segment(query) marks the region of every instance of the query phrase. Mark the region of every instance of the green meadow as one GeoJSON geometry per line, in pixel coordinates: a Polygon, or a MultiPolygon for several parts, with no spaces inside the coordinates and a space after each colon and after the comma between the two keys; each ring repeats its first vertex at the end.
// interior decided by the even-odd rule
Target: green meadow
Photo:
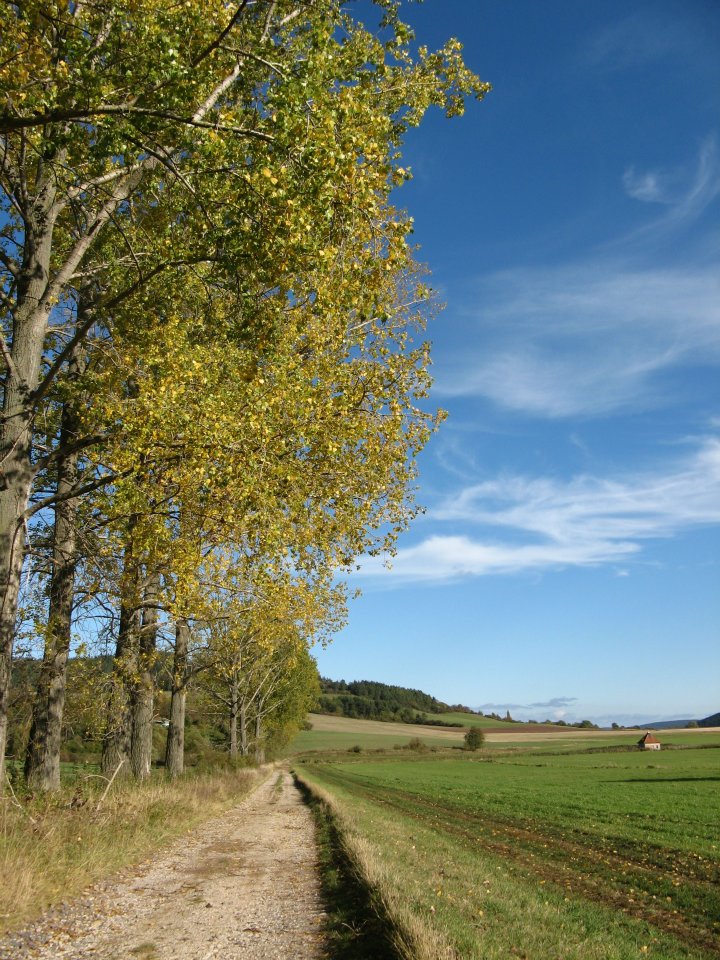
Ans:
{"type": "Polygon", "coordinates": [[[720,957],[720,734],[674,733],[662,736],[666,749],[651,753],[608,744],[612,736],[579,741],[573,746],[542,742],[465,754],[455,751],[331,759],[306,755],[298,767],[298,776],[323,797],[336,816],[349,848],[361,850],[366,880],[377,887],[391,917],[401,931],[405,957],[451,957],[484,960],[496,958],[626,960],[651,956],[666,959],[720,957]]]}

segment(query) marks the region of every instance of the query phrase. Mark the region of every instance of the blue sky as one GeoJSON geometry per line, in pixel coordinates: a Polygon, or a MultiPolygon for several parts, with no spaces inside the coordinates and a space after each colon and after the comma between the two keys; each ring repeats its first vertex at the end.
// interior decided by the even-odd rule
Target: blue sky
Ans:
{"type": "Polygon", "coordinates": [[[419,496],[428,511],[401,540],[391,570],[369,560],[359,580],[364,596],[351,605],[350,624],[318,658],[321,673],[335,678],[380,680],[424,689],[442,699],[526,717],[631,722],[672,717],[701,717],[720,709],[720,8],[713,0],[625,2],[429,0],[406,11],[420,42],[438,46],[451,34],[463,41],[467,62],[495,89],[459,121],[433,116],[408,139],[404,157],[415,177],[397,196],[416,220],[416,236],[446,309],[428,332],[434,344],[435,402],[449,412],[448,420],[421,457],[419,496]]]}

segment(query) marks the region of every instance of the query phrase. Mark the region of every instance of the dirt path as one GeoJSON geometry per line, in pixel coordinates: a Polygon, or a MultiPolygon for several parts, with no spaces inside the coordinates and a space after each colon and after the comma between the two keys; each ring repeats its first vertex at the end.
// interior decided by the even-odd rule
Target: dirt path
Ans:
{"type": "Polygon", "coordinates": [[[0,960],[222,960],[319,960],[323,955],[323,924],[325,918],[320,893],[312,818],[287,772],[273,775],[236,809],[201,826],[190,839],[183,839],[153,860],[140,865],[121,880],[97,885],[82,899],[51,913],[30,928],[0,942],[0,960]]]}

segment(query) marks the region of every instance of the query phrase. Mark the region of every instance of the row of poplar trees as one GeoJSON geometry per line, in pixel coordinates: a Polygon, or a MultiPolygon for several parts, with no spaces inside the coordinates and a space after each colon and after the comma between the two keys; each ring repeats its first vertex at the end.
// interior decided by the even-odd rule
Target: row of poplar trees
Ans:
{"type": "Polygon", "coordinates": [[[375,25],[369,30],[357,19],[358,4],[333,0],[92,0],[9,0],[0,11],[0,247],[3,364],[0,446],[0,770],[4,763],[13,647],[22,623],[43,647],[25,766],[28,781],[41,791],[57,789],[68,659],[74,642],[85,642],[98,621],[113,635],[114,671],[104,689],[103,769],[110,774],[123,765],[141,779],[149,774],[154,682],[152,668],[159,635],[172,636],[172,701],[166,761],[171,774],[182,771],[185,694],[192,672],[202,668],[237,719],[235,743],[244,736],[241,691],[252,667],[278,687],[302,667],[309,643],[330,634],[343,621],[346,595],[337,576],[364,554],[387,550],[413,515],[414,459],[439,420],[421,404],[429,385],[428,346],[415,335],[429,299],[411,247],[412,220],[390,202],[392,190],[410,176],[400,163],[402,137],[433,105],[458,115],[467,96],[483,97],[488,87],[465,67],[456,40],[435,53],[416,45],[393,0],[361,4],[375,25]]]}

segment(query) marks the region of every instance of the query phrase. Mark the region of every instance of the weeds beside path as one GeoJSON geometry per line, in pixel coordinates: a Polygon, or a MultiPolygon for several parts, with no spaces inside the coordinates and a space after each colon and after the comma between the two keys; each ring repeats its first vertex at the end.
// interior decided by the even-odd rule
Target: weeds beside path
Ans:
{"type": "Polygon", "coordinates": [[[119,879],[96,885],[81,900],[55,911],[33,926],[0,941],[0,960],[80,960],[91,956],[97,960],[209,960],[213,958],[255,960],[292,957],[301,960],[318,960],[323,954],[325,916],[320,893],[312,817],[287,773],[271,776],[240,805],[194,830],[193,834],[119,879]]]}
{"type": "Polygon", "coordinates": [[[267,771],[238,769],[187,775],[172,782],[160,776],[142,784],[117,781],[103,799],[107,784],[102,778],[82,778],[56,795],[36,798],[21,795],[19,800],[10,792],[0,798],[0,934],[29,921],[53,905],[78,895],[89,885],[141,860],[206,820],[234,806],[267,775],[267,771]]]}

